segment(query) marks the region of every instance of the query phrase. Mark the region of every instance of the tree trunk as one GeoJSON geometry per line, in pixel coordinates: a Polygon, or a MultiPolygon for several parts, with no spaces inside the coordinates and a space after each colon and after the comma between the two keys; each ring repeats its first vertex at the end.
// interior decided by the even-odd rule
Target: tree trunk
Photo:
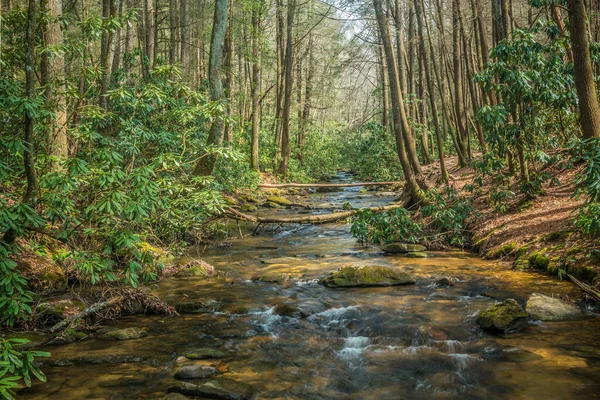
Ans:
{"type": "Polygon", "coordinates": [[[421,0],[414,0],[418,26],[421,33],[420,37],[421,45],[423,49],[423,63],[431,107],[431,111],[433,119],[435,131],[441,174],[443,182],[448,182],[448,173],[446,168],[444,155],[443,151],[442,136],[435,96],[434,86],[429,66],[425,43],[423,35],[427,34],[429,41],[429,48],[432,61],[434,57],[434,52],[430,35],[429,25],[427,20],[425,17],[426,29],[423,29],[423,22],[424,12],[421,10],[424,10],[421,0]]]}
{"type": "Polygon", "coordinates": [[[169,21],[170,32],[169,43],[169,63],[172,65],[177,63],[177,54],[179,35],[179,6],[179,0],[170,0],[169,21]]]}
{"type": "Polygon", "coordinates": [[[585,6],[583,0],[567,0],[570,22],[569,27],[572,41],[574,64],[575,80],[579,102],[583,138],[587,139],[595,137],[600,137],[600,108],[598,103],[593,70],[590,56],[588,35],[586,25],[587,19],[585,6]]]}
{"type": "Polygon", "coordinates": [[[410,129],[405,111],[403,97],[400,88],[396,58],[394,52],[388,21],[383,10],[382,0],[373,0],[380,36],[383,44],[387,62],[392,104],[393,117],[397,151],[402,167],[407,187],[415,202],[421,202],[425,200],[424,194],[418,184],[413,173],[411,165],[406,153],[404,139],[404,135],[410,133],[410,129]]]}
{"type": "Polygon", "coordinates": [[[189,34],[190,30],[190,20],[189,15],[188,0],[180,0],[180,38],[180,53],[179,57],[184,78],[191,78],[190,59],[190,38],[189,34]]]}
{"type": "Polygon", "coordinates": [[[287,31],[287,39],[285,57],[285,90],[283,102],[282,117],[281,153],[281,162],[279,166],[279,173],[283,175],[287,174],[290,152],[290,114],[293,79],[293,27],[296,5],[296,0],[288,0],[287,31]]]}
{"type": "Polygon", "coordinates": [[[261,60],[260,47],[262,35],[261,32],[261,23],[263,7],[264,7],[263,0],[260,3],[256,4],[252,10],[252,52],[253,56],[251,93],[252,101],[252,128],[250,165],[254,170],[259,171],[259,145],[260,123],[260,101],[259,97],[261,70],[261,60]]]}
{"type": "Polygon", "coordinates": [[[50,128],[48,134],[49,156],[55,158],[57,162],[52,162],[52,168],[55,169],[59,167],[60,162],[64,160],[68,157],[67,114],[67,108],[66,99],[63,92],[65,76],[64,67],[65,67],[62,49],[54,50],[63,46],[63,37],[59,19],[62,15],[62,0],[47,0],[42,2],[42,11],[47,14],[46,23],[43,36],[47,50],[42,54],[45,73],[42,73],[42,83],[45,87],[44,92],[47,104],[52,105],[55,117],[52,121],[49,121],[50,128]],[[54,90],[58,87],[58,91],[54,90]]]}
{"type": "MultiPolygon", "coordinates": [[[[221,75],[225,37],[227,31],[229,2],[228,0],[216,0],[214,14],[209,63],[209,82],[210,86],[211,100],[217,102],[223,100],[224,94],[221,75]]],[[[224,120],[222,115],[215,115],[207,141],[207,145],[211,146],[221,147],[223,143],[224,120]]],[[[211,175],[215,167],[218,158],[217,154],[205,153],[203,157],[199,160],[193,173],[195,176],[204,176],[211,175]]]]}
{"type": "MultiPolygon", "coordinates": [[[[113,53],[112,50],[113,34],[111,30],[103,32],[102,36],[101,45],[100,67],[102,72],[101,77],[99,103],[101,108],[107,109],[108,105],[108,99],[107,94],[109,87],[111,75],[112,57],[113,53]]],[[[116,14],[115,0],[103,0],[103,17],[105,20],[115,18],[116,14]]]]}

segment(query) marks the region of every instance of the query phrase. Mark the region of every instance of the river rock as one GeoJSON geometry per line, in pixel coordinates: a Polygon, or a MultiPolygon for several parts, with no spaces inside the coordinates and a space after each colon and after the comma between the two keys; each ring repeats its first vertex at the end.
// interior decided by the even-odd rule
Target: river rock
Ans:
{"type": "Polygon", "coordinates": [[[479,314],[476,323],[483,329],[495,333],[507,333],[518,332],[527,326],[528,315],[514,299],[508,299],[503,302],[493,305],[479,314]]]}
{"type": "Polygon", "coordinates": [[[440,279],[434,284],[438,287],[446,288],[449,287],[453,286],[454,284],[451,279],[445,277],[440,279]]]}
{"type": "Polygon", "coordinates": [[[184,265],[183,269],[175,274],[176,277],[206,277],[215,276],[216,272],[215,268],[211,265],[201,260],[193,260],[184,265]]]}
{"type": "Polygon", "coordinates": [[[251,277],[251,282],[255,282],[278,283],[279,284],[283,283],[291,279],[293,277],[289,274],[285,273],[274,273],[276,274],[271,274],[259,275],[251,277]]]}
{"type": "Polygon", "coordinates": [[[143,329],[135,327],[131,327],[129,328],[119,329],[108,332],[102,336],[104,339],[113,340],[129,340],[136,339],[147,336],[148,332],[143,329]]]}
{"type": "Polygon", "coordinates": [[[384,252],[395,254],[402,253],[423,252],[427,250],[424,246],[416,244],[400,243],[397,242],[393,243],[387,244],[381,247],[384,252]]]}
{"type": "Polygon", "coordinates": [[[300,308],[295,305],[287,303],[280,303],[275,306],[273,313],[280,316],[299,318],[305,317],[306,315],[300,308]]]}
{"type": "Polygon", "coordinates": [[[180,379],[184,380],[189,379],[205,379],[211,377],[217,373],[216,368],[210,366],[200,365],[194,365],[190,366],[184,366],[177,371],[174,376],[176,379],[180,379]]]}
{"type": "Polygon", "coordinates": [[[197,349],[191,350],[183,354],[189,359],[195,360],[206,359],[221,358],[226,356],[226,353],[216,349],[208,348],[199,348],[197,349]]]}
{"type": "Polygon", "coordinates": [[[240,211],[244,213],[256,212],[257,210],[257,206],[252,204],[245,204],[241,206],[240,211]]]}
{"type": "Polygon", "coordinates": [[[53,324],[62,320],[70,315],[79,313],[85,309],[85,306],[82,302],[69,299],[63,299],[58,301],[41,303],[36,307],[36,313],[38,317],[49,324],[53,324]]]}
{"type": "Polygon", "coordinates": [[[386,286],[402,285],[415,284],[415,279],[409,274],[392,267],[378,266],[365,266],[363,267],[346,267],[342,268],[321,280],[320,283],[330,288],[355,287],[363,287],[386,286]]]}
{"type": "Polygon", "coordinates": [[[252,390],[249,386],[241,383],[227,380],[212,380],[199,385],[186,382],[180,382],[167,388],[167,392],[207,398],[227,400],[243,400],[251,398],[252,390]]]}
{"type": "Polygon", "coordinates": [[[269,202],[277,204],[283,206],[288,206],[292,204],[293,203],[289,200],[283,197],[279,196],[270,196],[267,198],[267,202],[269,202]]]}
{"type": "Polygon", "coordinates": [[[179,393],[172,392],[174,393],[172,393],[167,394],[164,398],[163,396],[163,400],[189,400],[189,397],[186,396],[179,393]]]}
{"type": "Polygon", "coordinates": [[[294,257],[277,257],[279,258],[263,259],[262,258],[261,263],[266,264],[287,264],[295,262],[299,261],[298,260],[298,259],[294,257]]]}
{"type": "Polygon", "coordinates": [[[533,293],[527,302],[526,306],[526,310],[535,319],[543,321],[552,321],[578,319],[586,315],[581,309],[574,305],[559,299],[536,293],[533,293]]]}

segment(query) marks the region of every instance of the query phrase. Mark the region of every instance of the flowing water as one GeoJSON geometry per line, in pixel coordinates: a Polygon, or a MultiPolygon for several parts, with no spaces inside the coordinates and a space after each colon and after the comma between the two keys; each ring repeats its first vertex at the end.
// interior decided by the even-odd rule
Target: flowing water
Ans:
{"type": "MultiPolygon", "coordinates": [[[[400,255],[385,255],[376,248],[360,246],[351,236],[349,224],[267,226],[257,235],[234,240],[228,248],[192,248],[188,256],[203,258],[223,273],[214,279],[172,278],[160,283],[154,292],[172,304],[201,304],[194,312],[175,317],[147,316],[119,318],[117,327],[144,327],[150,334],[145,338],[115,343],[94,338],[73,344],[49,348],[54,357],[43,366],[49,381],[22,392],[22,399],[162,399],[177,367],[176,358],[190,348],[209,347],[229,352],[226,358],[204,362],[219,368],[218,378],[251,384],[256,398],[347,399],[600,399],[600,317],[568,322],[531,322],[526,331],[501,337],[484,334],[475,324],[476,314],[499,299],[513,298],[523,304],[532,292],[577,299],[580,294],[573,285],[545,275],[511,271],[507,265],[460,252],[430,253],[428,258],[411,258],[400,255]],[[379,288],[327,289],[318,283],[318,279],[344,265],[382,265],[400,268],[416,276],[417,285],[379,288]],[[289,279],[279,283],[251,281],[254,276],[289,274],[289,279]],[[456,279],[455,285],[444,289],[434,284],[442,277],[456,279]],[[97,363],[103,357],[112,363],[97,363]]],[[[355,207],[387,204],[393,196],[376,196],[351,188],[338,193],[312,194],[309,201],[324,206],[349,202],[355,207]]],[[[268,212],[286,214],[297,211],[284,210],[268,212]]],[[[340,175],[338,180],[349,180],[348,176],[340,175]]]]}

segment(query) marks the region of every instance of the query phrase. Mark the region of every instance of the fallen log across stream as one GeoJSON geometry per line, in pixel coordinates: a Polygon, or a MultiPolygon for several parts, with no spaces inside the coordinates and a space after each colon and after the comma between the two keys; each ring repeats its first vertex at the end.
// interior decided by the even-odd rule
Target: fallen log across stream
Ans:
{"type": "Polygon", "coordinates": [[[273,184],[267,183],[259,184],[258,187],[266,189],[269,188],[325,188],[348,187],[371,186],[380,186],[399,185],[404,183],[401,181],[387,181],[383,182],[343,183],[317,183],[311,184],[291,183],[273,184]]]}
{"type": "MultiPolygon", "coordinates": [[[[299,224],[322,223],[334,222],[351,216],[357,213],[360,209],[355,209],[325,214],[318,214],[306,216],[274,217],[262,217],[245,214],[231,208],[226,208],[225,212],[227,216],[233,219],[247,221],[261,224],[274,223],[282,224],[285,223],[297,223],[299,224]]],[[[382,212],[404,207],[404,204],[392,204],[392,205],[364,208],[361,210],[366,210],[378,212],[382,212]]]]}

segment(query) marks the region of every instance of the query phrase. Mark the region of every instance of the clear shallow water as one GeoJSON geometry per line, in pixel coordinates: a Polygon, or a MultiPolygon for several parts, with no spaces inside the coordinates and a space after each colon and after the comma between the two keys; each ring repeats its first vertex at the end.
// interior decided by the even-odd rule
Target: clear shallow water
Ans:
{"type": "MultiPolygon", "coordinates": [[[[533,323],[523,332],[503,337],[490,336],[475,327],[476,314],[496,300],[512,297],[523,304],[532,292],[578,298],[579,294],[573,285],[539,274],[515,272],[499,262],[485,261],[466,253],[433,253],[427,259],[383,255],[377,248],[359,246],[350,235],[348,225],[266,227],[259,235],[232,240],[232,247],[216,249],[190,248],[190,257],[201,257],[224,273],[221,277],[205,280],[194,278],[165,280],[154,292],[172,304],[202,302],[206,312],[173,317],[145,316],[120,318],[118,327],[134,326],[148,328],[149,336],[126,342],[108,342],[93,338],[79,343],[51,348],[54,362],[78,357],[116,356],[141,358],[141,362],[55,366],[45,365],[49,382],[23,392],[22,399],[111,399],[162,398],[168,385],[174,382],[175,358],[189,349],[206,346],[228,351],[233,355],[217,361],[206,360],[222,372],[219,377],[251,384],[258,398],[355,399],[600,399],[600,319],[547,323],[533,323]],[[403,269],[418,278],[415,286],[330,290],[316,283],[324,275],[346,265],[384,265],[403,269]],[[252,276],[287,273],[292,278],[282,283],[252,282],[252,276]],[[438,288],[433,283],[444,276],[459,280],[451,288],[438,288]],[[284,306],[297,313],[290,317],[277,314],[284,306]]],[[[353,187],[343,192],[312,195],[313,204],[350,202],[354,206],[386,205],[393,197],[377,197],[353,187]]],[[[299,211],[283,210],[278,213],[288,214],[299,211]]]]}

